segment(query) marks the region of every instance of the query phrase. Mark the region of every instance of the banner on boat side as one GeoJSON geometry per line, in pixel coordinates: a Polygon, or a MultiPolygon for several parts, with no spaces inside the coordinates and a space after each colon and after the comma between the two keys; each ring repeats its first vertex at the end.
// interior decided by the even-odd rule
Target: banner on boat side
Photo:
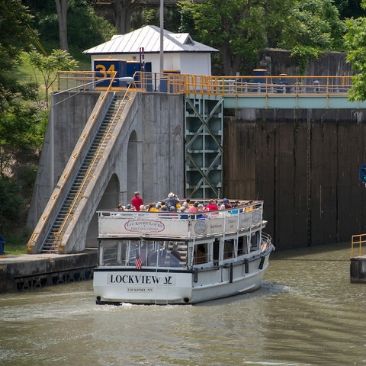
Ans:
{"type": "Polygon", "coordinates": [[[163,237],[174,237],[178,236],[182,237],[186,237],[188,232],[188,220],[166,219],[157,219],[143,218],[139,219],[114,216],[115,217],[105,217],[99,218],[99,236],[135,236],[138,234],[152,235],[157,234],[163,237]]]}
{"type": "Polygon", "coordinates": [[[125,230],[132,232],[141,232],[156,233],[161,232],[165,230],[165,226],[163,222],[155,220],[128,220],[124,225],[125,230]]]}

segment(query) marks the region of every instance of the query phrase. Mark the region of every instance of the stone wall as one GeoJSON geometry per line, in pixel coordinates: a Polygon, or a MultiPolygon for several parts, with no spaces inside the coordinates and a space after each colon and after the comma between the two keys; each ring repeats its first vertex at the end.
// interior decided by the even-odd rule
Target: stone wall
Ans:
{"type": "MultiPolygon", "coordinates": [[[[344,76],[351,75],[352,73],[350,64],[346,62],[346,54],[341,52],[325,52],[318,59],[309,61],[305,69],[304,74],[309,76],[313,75],[320,76],[325,76],[329,75],[336,76],[344,76]]],[[[271,75],[278,75],[282,73],[290,75],[300,75],[301,73],[300,67],[296,65],[294,60],[291,56],[290,51],[279,49],[267,49],[263,51],[261,59],[260,66],[266,68],[271,75]]]]}

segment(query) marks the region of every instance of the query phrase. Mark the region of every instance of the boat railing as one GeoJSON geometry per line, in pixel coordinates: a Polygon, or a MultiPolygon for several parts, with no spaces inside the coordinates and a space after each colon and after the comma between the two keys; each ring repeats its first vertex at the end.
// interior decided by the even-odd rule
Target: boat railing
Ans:
{"type": "Polygon", "coordinates": [[[264,232],[262,232],[261,248],[261,252],[264,252],[268,250],[274,250],[274,246],[272,242],[272,239],[270,235],[264,232]]]}
{"type": "Polygon", "coordinates": [[[263,203],[258,201],[254,203],[224,210],[192,213],[186,212],[153,212],[119,211],[99,211],[99,237],[139,237],[139,236],[183,238],[189,239],[192,238],[233,233],[241,230],[245,230],[262,225],[263,203]]]}

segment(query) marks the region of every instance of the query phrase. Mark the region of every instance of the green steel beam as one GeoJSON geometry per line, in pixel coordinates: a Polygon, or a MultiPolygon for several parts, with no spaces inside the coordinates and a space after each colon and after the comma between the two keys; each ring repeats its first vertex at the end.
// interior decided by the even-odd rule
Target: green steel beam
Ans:
{"type": "Polygon", "coordinates": [[[294,95],[284,96],[285,95],[277,96],[267,96],[262,94],[263,95],[234,97],[224,97],[224,108],[241,109],[247,108],[268,109],[366,109],[366,102],[352,102],[345,96],[328,96],[324,95],[308,96],[298,96],[294,95]]]}

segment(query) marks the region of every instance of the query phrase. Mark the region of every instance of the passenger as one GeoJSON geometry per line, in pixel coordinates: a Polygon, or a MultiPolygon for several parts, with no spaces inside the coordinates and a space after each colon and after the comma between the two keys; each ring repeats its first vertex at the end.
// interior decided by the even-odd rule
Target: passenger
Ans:
{"type": "Polygon", "coordinates": [[[133,198],[131,200],[131,205],[134,207],[135,211],[140,211],[140,206],[143,205],[143,201],[141,195],[140,197],[140,192],[136,191],[138,192],[135,192],[133,198]]]}
{"type": "Polygon", "coordinates": [[[225,206],[225,209],[229,209],[232,208],[232,205],[231,205],[229,200],[226,198],[224,198],[222,202],[222,204],[226,205],[225,206]]]}
{"type": "Polygon", "coordinates": [[[131,205],[129,204],[126,205],[126,210],[130,211],[131,209],[131,205]]]}
{"type": "Polygon", "coordinates": [[[197,209],[198,209],[197,214],[195,218],[198,219],[205,219],[206,216],[203,213],[205,212],[205,208],[203,204],[201,203],[199,203],[197,209]]]}
{"type": "Polygon", "coordinates": [[[140,207],[139,211],[146,211],[146,207],[144,205],[140,205],[140,207]]]}
{"type": "Polygon", "coordinates": [[[168,208],[172,207],[176,208],[179,201],[178,197],[172,192],[171,191],[168,195],[168,197],[165,201],[168,208]]]}
{"type": "Polygon", "coordinates": [[[169,209],[170,218],[178,218],[177,210],[176,207],[172,206],[170,206],[169,209]]]}
{"type": "Polygon", "coordinates": [[[180,213],[180,219],[187,219],[189,218],[188,211],[185,210],[184,207],[179,208],[181,209],[177,209],[177,212],[180,213]]]}
{"type": "Polygon", "coordinates": [[[231,205],[229,200],[226,198],[225,197],[222,201],[220,207],[219,205],[219,210],[227,210],[233,207],[231,206],[233,205],[231,205]]]}
{"type": "Polygon", "coordinates": [[[198,212],[198,207],[199,203],[197,202],[196,202],[188,208],[188,213],[190,213],[194,214],[198,212]]]}
{"type": "Polygon", "coordinates": [[[207,206],[206,205],[206,210],[209,211],[218,211],[219,209],[219,208],[215,200],[210,200],[207,206]]]}
{"type": "Polygon", "coordinates": [[[182,203],[181,208],[183,211],[181,212],[188,211],[191,205],[190,204],[190,199],[187,199],[182,203]]]}
{"type": "Polygon", "coordinates": [[[199,203],[197,207],[197,212],[204,212],[205,210],[205,208],[203,204],[201,203],[199,203]]]}
{"type": "Polygon", "coordinates": [[[125,208],[124,207],[121,203],[119,205],[118,203],[117,210],[120,211],[124,211],[125,208]]]}
{"type": "Polygon", "coordinates": [[[159,210],[154,203],[150,203],[148,208],[148,212],[150,212],[154,213],[159,212],[159,210]]]}
{"type": "Polygon", "coordinates": [[[165,212],[168,211],[168,208],[164,201],[162,201],[161,204],[160,210],[161,212],[165,212]]]}

